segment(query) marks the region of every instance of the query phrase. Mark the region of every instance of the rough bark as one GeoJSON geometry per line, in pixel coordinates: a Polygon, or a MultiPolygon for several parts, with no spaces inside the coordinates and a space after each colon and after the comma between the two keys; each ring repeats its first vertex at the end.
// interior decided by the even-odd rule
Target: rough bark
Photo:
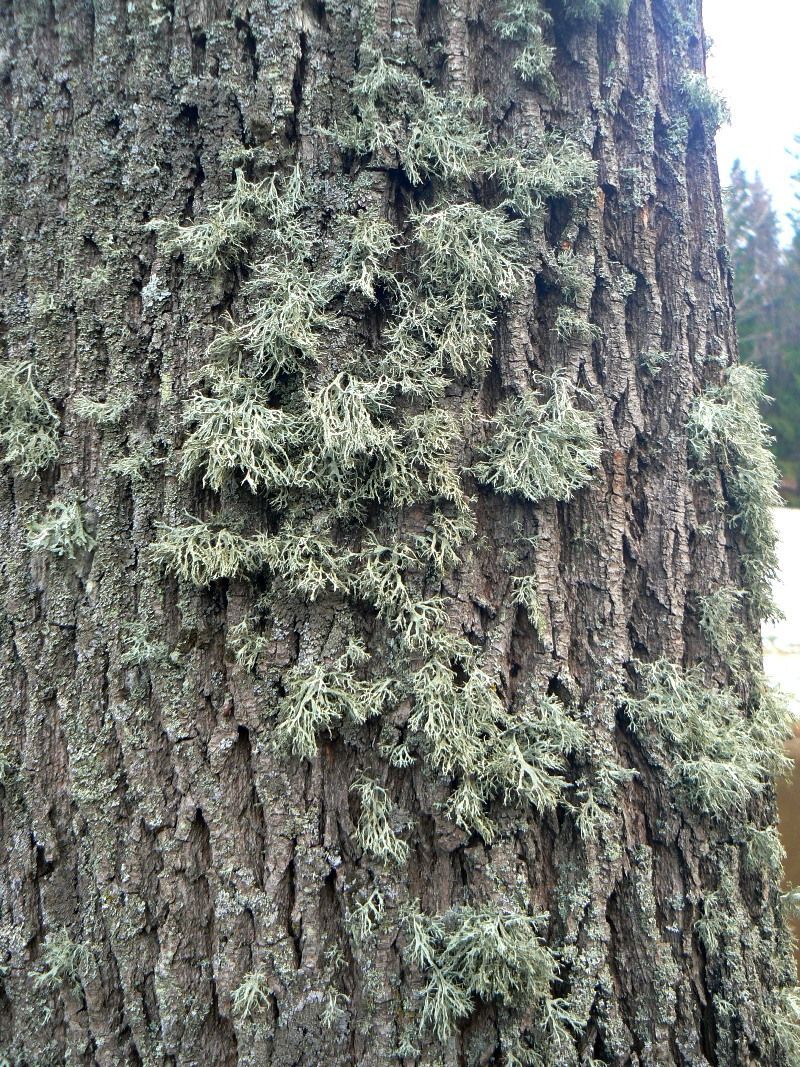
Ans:
{"type": "MultiPolygon", "coordinates": [[[[727,453],[713,452],[713,477],[699,478],[687,431],[696,398],[723,382],[737,348],[709,107],[687,90],[687,71],[704,68],[703,26],[692,0],[633,0],[627,12],[554,3],[541,27],[553,54],[551,81],[524,82],[513,69],[525,41],[496,31],[504,10],[475,1],[384,5],[204,0],[23,0],[2,6],[2,331],[5,366],[53,408],[31,420],[57,434],[58,455],[32,472],[8,462],[0,482],[3,548],[0,784],[0,1054],[13,1065],[449,1064],[777,1065],[788,1061],[788,1040],[775,1035],[793,973],[774,867],[753,851],[773,824],[772,787],[756,788],[739,807],[699,805],[682,791],[658,724],[635,729],[630,697],[646,688],[635,662],[702,665],[704,686],[734,695],[743,723],[759,713],[752,653],[735,662],[731,642],[699,624],[707,593],[733,589],[734,643],[757,632],[757,599],[727,453]],[[417,602],[442,597],[450,638],[468,641],[476,660],[449,658],[456,693],[472,671],[513,723],[522,701],[544,699],[584,738],[551,758],[557,801],[537,805],[506,785],[480,792],[480,817],[455,819],[447,806],[466,771],[437,769],[422,729],[413,737],[413,673],[438,654],[427,637],[406,643],[361,587],[326,580],[313,597],[261,561],[229,577],[192,582],[154,548],[174,529],[224,513],[244,538],[285,528],[275,492],[251,492],[234,474],[215,490],[198,469],[181,478],[187,409],[226,315],[243,324],[254,297],[245,288],[269,235],[247,232],[241,250],[204,272],[168,223],[201,223],[230,198],[236,165],[253,184],[298,166],[305,183],[305,212],[325,269],[341,272],[339,215],[371,210],[407,237],[411,207],[456,195],[517,224],[527,273],[490,311],[497,324],[487,373],[452,373],[427,408],[451,413],[460,430],[444,461],[463,486],[474,525],[450,566],[401,574],[417,602]],[[492,145],[540,146],[545,129],[570,139],[576,161],[596,161],[588,191],[546,198],[536,217],[525,219],[488,175],[410,177],[392,151],[354,151],[329,134],[353,118],[352,80],[379,51],[433,88],[483,97],[479,120],[492,145]],[[538,378],[561,370],[579,410],[593,414],[602,460],[566,500],[526,498],[475,475],[505,402],[548,394],[538,378]],[[544,988],[512,966],[511,993],[481,947],[489,986],[463,984],[469,1007],[438,1032],[425,1013],[435,975],[469,918],[544,916],[523,950],[543,950],[544,988]],[[379,716],[318,729],[316,752],[278,744],[297,670],[336,664],[359,683],[396,682],[379,716]],[[396,859],[370,855],[364,830],[365,780],[386,789],[396,859]],[[435,966],[413,954],[410,913],[444,919],[430,937],[435,966]],[[53,502],[72,508],[72,534],[52,533],[53,502]],[[372,660],[343,659],[351,637],[362,640],[372,660]],[[570,251],[589,286],[563,278],[570,251]],[[248,664],[233,630],[250,619],[248,664]],[[514,594],[525,576],[535,593],[527,606],[514,594]],[[555,329],[565,305],[573,325],[555,329]]],[[[352,291],[328,301],[337,323],[293,387],[281,378],[271,406],[330,380],[358,351],[375,376],[393,291],[383,276],[376,301],[352,291]]],[[[339,554],[363,551],[367,530],[409,545],[429,528],[436,490],[398,507],[379,486],[360,515],[326,525],[335,502],[313,497],[311,535],[332,536],[339,554]]],[[[393,267],[412,285],[420,253],[394,253],[393,267]]]]}

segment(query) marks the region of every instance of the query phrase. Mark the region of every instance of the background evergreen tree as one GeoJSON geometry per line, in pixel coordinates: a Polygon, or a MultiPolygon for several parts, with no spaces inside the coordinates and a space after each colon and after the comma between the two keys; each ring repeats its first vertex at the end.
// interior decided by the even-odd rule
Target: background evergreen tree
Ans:
{"type": "Polygon", "coordinates": [[[767,390],[773,402],[764,406],[763,413],[775,437],[774,450],[784,477],[784,488],[789,502],[795,499],[798,473],[800,469],[800,223],[796,214],[791,220],[791,237],[785,248],[781,245],[778,220],[769,195],[757,173],[751,181],[738,161],[734,164],[726,194],[726,220],[733,267],[741,359],[767,372],[767,390]]]}

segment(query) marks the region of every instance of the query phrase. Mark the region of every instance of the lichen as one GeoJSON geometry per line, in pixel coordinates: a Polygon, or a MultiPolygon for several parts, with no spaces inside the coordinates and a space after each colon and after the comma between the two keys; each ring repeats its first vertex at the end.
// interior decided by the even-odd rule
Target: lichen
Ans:
{"type": "Polygon", "coordinates": [[[290,453],[302,444],[303,432],[298,419],[269,403],[268,394],[236,368],[223,365],[207,367],[204,376],[208,383],[208,394],[196,393],[184,410],[184,421],[192,430],[182,446],[182,473],[186,476],[199,469],[203,471],[203,482],[218,493],[234,474],[253,492],[303,486],[308,480],[308,470],[290,458],[290,453]]]}
{"type": "Polygon", "coordinates": [[[681,98],[691,118],[700,121],[708,134],[712,136],[726,123],[730,121],[730,111],[722,95],[710,85],[701,71],[690,70],[685,73],[680,86],[681,98]]]}
{"type": "Polygon", "coordinates": [[[15,362],[5,367],[0,382],[0,462],[10,465],[21,478],[32,478],[55,461],[59,453],[58,429],[60,424],[55,409],[36,385],[37,374],[34,365],[29,362],[15,362]]]}
{"type": "Polygon", "coordinates": [[[66,928],[62,927],[47,934],[40,954],[40,970],[34,975],[33,982],[34,989],[53,992],[64,987],[79,988],[93,970],[95,962],[91,949],[85,944],[75,942],[66,928]]]}
{"type": "Polygon", "coordinates": [[[552,16],[543,8],[538,0],[506,0],[494,27],[500,37],[516,42],[521,46],[514,63],[514,69],[522,80],[538,87],[549,96],[555,96],[555,84],[551,67],[556,48],[545,41],[545,29],[552,24],[552,16]]]}
{"type": "Polygon", "coordinates": [[[282,190],[277,184],[275,174],[257,182],[247,178],[244,167],[237,167],[234,172],[233,186],[227,196],[213,205],[205,219],[182,226],[170,220],[156,219],[148,227],[157,233],[166,254],[182,254],[189,266],[202,272],[211,272],[236,265],[244,258],[261,222],[266,219],[281,223],[301,203],[302,193],[298,169],[293,173],[292,178],[282,190]]]}
{"type": "Polygon", "coordinates": [[[782,746],[788,734],[788,712],[780,699],[763,685],[754,695],[751,707],[743,707],[733,691],[706,683],[699,668],[686,671],[665,660],[639,665],[640,695],[625,697],[623,704],[631,727],[650,757],[666,770],[669,782],[679,799],[694,811],[707,813],[715,820],[744,816],[750,803],[762,794],[773,778],[790,764],[782,746]]]}
{"type": "Polygon", "coordinates": [[[401,839],[392,825],[395,809],[386,790],[376,782],[363,774],[351,787],[351,791],[359,797],[361,809],[358,820],[356,835],[360,845],[368,853],[382,860],[402,864],[407,860],[409,849],[408,843],[401,839]]]}
{"type": "Polygon", "coordinates": [[[261,538],[244,536],[233,526],[218,522],[207,522],[191,517],[192,522],[179,526],[168,526],[164,524],[159,527],[159,536],[152,546],[151,555],[155,563],[184,580],[198,586],[204,586],[219,579],[239,577],[260,569],[265,561],[261,538]]]}
{"type": "Polygon", "coordinates": [[[260,972],[250,972],[244,976],[242,981],[231,994],[231,1006],[234,1014],[242,1020],[254,1019],[266,1012],[269,1007],[271,992],[267,976],[260,972]]]}
{"type": "Polygon", "coordinates": [[[776,539],[773,509],[781,504],[777,489],[778,473],[774,458],[769,448],[770,436],[760,416],[759,407],[763,397],[764,374],[752,367],[736,366],[729,369],[723,385],[708,389],[694,401],[689,416],[687,429],[690,455],[701,478],[710,479],[718,469],[722,476],[724,491],[732,507],[729,522],[742,533],[743,558],[748,596],[754,610],[762,619],[776,612],[770,588],[777,570],[776,539]]]}
{"type": "Polygon", "coordinates": [[[528,1062],[553,1063],[569,1017],[551,990],[557,976],[557,958],[539,933],[548,916],[530,914],[511,905],[501,903],[477,906],[461,905],[437,916],[426,915],[413,903],[403,911],[403,926],[406,936],[405,955],[427,980],[422,992],[421,1030],[429,1029],[439,1041],[446,1041],[462,1021],[473,1013],[476,1000],[500,1005],[513,1016],[525,1009],[528,1037],[519,1035],[520,1023],[505,1022],[506,1041],[511,1030],[515,1033],[511,1044],[520,1051],[537,1052],[541,1058],[528,1062]]]}
{"type": "Polygon", "coordinates": [[[75,398],[73,405],[73,409],[78,417],[93,422],[102,427],[118,425],[131,404],[132,398],[129,394],[121,393],[110,397],[104,401],[97,401],[82,395],[75,398]]]}
{"type": "Polygon", "coordinates": [[[319,663],[295,665],[286,673],[283,680],[284,694],[279,709],[275,737],[277,744],[292,755],[306,759],[314,758],[317,752],[319,735],[326,732],[330,734],[335,726],[345,720],[361,725],[374,716],[379,715],[384,704],[391,698],[392,688],[390,680],[368,681],[358,679],[353,672],[354,662],[350,656],[346,655],[329,666],[319,663]]]}
{"type": "Polygon", "coordinates": [[[745,596],[744,591],[726,585],[699,597],[697,602],[698,612],[698,626],[714,651],[719,654],[732,669],[739,665],[745,652],[747,643],[740,617],[742,602],[745,596]]]}
{"type": "Polygon", "coordinates": [[[75,496],[67,500],[55,500],[50,503],[43,517],[32,520],[29,526],[28,544],[32,551],[46,552],[54,556],[74,559],[78,553],[91,551],[95,544],[95,538],[87,529],[80,501],[75,496]]]}
{"type": "Polygon", "coordinates": [[[508,804],[528,804],[540,813],[554,809],[564,796],[569,755],[585,748],[586,734],[555,697],[532,696],[521,700],[513,716],[508,712],[492,680],[467,648],[449,647],[447,641],[409,676],[415,706],[407,726],[417,736],[432,768],[449,779],[457,775],[458,783],[447,803],[447,811],[456,823],[469,830],[476,830],[491,842],[495,830],[485,808],[494,797],[508,804]]]}
{"type": "Polygon", "coordinates": [[[483,458],[474,468],[478,478],[505,494],[517,493],[534,503],[546,498],[568,500],[576,490],[588,484],[601,459],[601,446],[593,415],[578,408],[573,401],[582,393],[570,387],[564,375],[555,375],[548,379],[539,379],[537,384],[550,395],[542,402],[533,392],[505,401],[490,424],[490,440],[483,450],[483,458]]]}

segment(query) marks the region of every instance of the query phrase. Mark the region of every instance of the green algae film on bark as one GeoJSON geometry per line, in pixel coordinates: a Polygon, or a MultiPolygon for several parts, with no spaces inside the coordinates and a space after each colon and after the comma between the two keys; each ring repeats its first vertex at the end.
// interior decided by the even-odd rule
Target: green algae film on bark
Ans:
{"type": "Polygon", "coordinates": [[[703,84],[702,25],[691,0],[435,5],[98,3],[25,4],[3,11],[3,380],[0,384],[4,593],[0,768],[0,1052],[10,1064],[791,1064],[796,1059],[794,970],[778,892],[780,868],[771,785],[782,721],[759,675],[755,634],[770,571],[771,468],[752,411],[752,385],[726,370],[737,350],[711,136],[722,110],[703,84]]]}

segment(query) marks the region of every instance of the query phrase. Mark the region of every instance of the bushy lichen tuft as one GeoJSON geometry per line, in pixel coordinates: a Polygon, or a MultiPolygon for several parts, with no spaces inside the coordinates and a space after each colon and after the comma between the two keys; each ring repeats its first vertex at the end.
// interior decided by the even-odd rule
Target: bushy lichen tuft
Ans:
{"type": "Polygon", "coordinates": [[[92,551],[96,541],[85,525],[82,507],[78,499],[73,497],[66,501],[54,501],[50,503],[44,516],[30,522],[28,544],[33,551],[47,552],[55,556],[74,559],[77,553],[92,551]]]}
{"type": "Polygon", "coordinates": [[[776,533],[772,510],[781,503],[777,489],[778,473],[774,458],[769,448],[770,436],[760,416],[759,406],[763,398],[764,374],[752,367],[738,366],[730,368],[724,385],[708,390],[696,399],[690,411],[687,430],[690,454],[702,478],[712,476],[717,468],[722,474],[724,490],[732,506],[730,521],[743,533],[744,563],[748,593],[752,606],[761,617],[768,617],[775,611],[771,587],[777,568],[776,533]]]}
{"type": "Polygon", "coordinates": [[[198,586],[204,586],[219,579],[239,577],[260,569],[264,563],[263,543],[259,537],[245,537],[235,527],[219,522],[210,522],[195,519],[184,526],[160,525],[158,538],[152,547],[152,559],[159,565],[186,581],[198,586]]]}
{"type": "Polygon", "coordinates": [[[400,167],[413,185],[420,185],[434,176],[446,180],[469,178],[479,164],[487,145],[487,135],[479,120],[481,100],[453,93],[440,93],[430,87],[406,65],[367,46],[362,48],[363,65],[353,82],[351,94],[355,113],[351,120],[338,128],[335,135],[341,146],[362,155],[371,154],[388,165],[400,167]]]}
{"type": "Polygon", "coordinates": [[[720,93],[710,86],[703,72],[691,70],[684,75],[680,88],[681,96],[690,117],[701,122],[707,133],[712,136],[726,123],[730,121],[730,112],[726,102],[720,93]]]}
{"type": "Polygon", "coordinates": [[[440,1041],[446,1041],[460,1024],[474,1012],[476,999],[515,1012],[524,1008],[535,1029],[546,1031],[553,1016],[554,999],[550,990],[556,978],[556,958],[539,933],[547,916],[529,914],[511,906],[489,904],[481,906],[458,906],[439,916],[425,915],[415,904],[406,908],[402,917],[406,938],[405,955],[428,981],[422,992],[423,1006],[420,1026],[430,1029],[440,1041]]]}
{"type": "Polygon", "coordinates": [[[765,1021],[765,1032],[768,1036],[772,1062],[790,1067],[800,1067],[800,987],[788,986],[773,992],[769,999],[768,1015],[765,1021]]]}
{"type": "Polygon", "coordinates": [[[545,42],[544,31],[552,22],[552,17],[542,6],[539,0],[505,0],[494,27],[500,37],[519,43],[521,48],[514,62],[514,69],[523,81],[536,85],[549,95],[555,95],[555,83],[551,70],[555,47],[545,42]]]}
{"type": "Polygon", "coordinates": [[[740,619],[742,603],[745,597],[744,591],[730,586],[723,586],[700,597],[697,602],[698,611],[697,615],[699,628],[715,652],[721,656],[729,666],[736,667],[741,661],[745,643],[744,628],[740,619]]]}
{"type": "Polygon", "coordinates": [[[312,359],[317,355],[327,323],[324,308],[328,297],[327,282],[306,269],[301,261],[284,257],[268,260],[255,266],[249,278],[242,288],[242,298],[248,314],[237,324],[231,321],[227,330],[219,334],[208,350],[211,359],[237,361],[244,355],[256,371],[261,388],[271,392],[282,375],[296,372],[305,360],[312,359]]]}
{"type": "Polygon", "coordinates": [[[208,395],[199,392],[191,400],[184,411],[184,421],[193,430],[183,444],[183,474],[187,475],[197,469],[203,469],[203,482],[218,492],[235,473],[252,492],[304,486],[309,472],[290,458],[290,452],[302,445],[303,433],[297,418],[269,404],[268,395],[238,369],[223,365],[208,367],[204,375],[208,383],[208,395]]]}
{"type": "Polygon", "coordinates": [[[374,716],[379,715],[392,694],[392,684],[387,678],[372,682],[356,678],[353,659],[346,654],[329,667],[319,663],[296,665],[285,674],[283,681],[284,695],[281,701],[275,736],[278,745],[295,756],[311,760],[317,755],[319,735],[326,732],[330,734],[335,726],[346,720],[359,726],[374,716]]]}
{"type": "Polygon", "coordinates": [[[386,790],[376,782],[365,776],[361,776],[352,786],[351,791],[357,794],[361,808],[357,824],[357,838],[364,851],[380,859],[402,864],[406,861],[409,851],[409,845],[399,837],[392,825],[392,819],[395,809],[386,790]]]}
{"type": "Polygon", "coordinates": [[[233,992],[231,996],[231,1004],[233,1012],[239,1019],[244,1020],[253,1019],[265,1013],[269,1007],[271,992],[267,976],[259,972],[251,972],[245,975],[241,983],[233,992]]]}
{"type": "Polygon", "coordinates": [[[507,199],[507,204],[527,220],[538,219],[549,200],[568,200],[583,201],[594,187],[597,175],[597,164],[568,137],[551,133],[539,139],[534,139],[524,144],[511,144],[498,147],[487,164],[488,172],[497,182],[507,199]]]}
{"type": "Polygon", "coordinates": [[[55,461],[59,452],[58,433],[59,421],[54,408],[37,387],[35,367],[29,362],[17,362],[6,366],[0,380],[0,462],[10,465],[21,478],[30,478],[55,461]]]}
{"type": "Polygon", "coordinates": [[[188,265],[202,272],[210,272],[235,265],[243,259],[262,222],[267,218],[276,223],[283,223],[301,205],[303,193],[298,169],[294,171],[289,181],[282,188],[274,174],[260,181],[249,180],[243,167],[235,169],[233,186],[228,195],[213,206],[205,219],[182,226],[171,220],[153,220],[149,227],[157,234],[166,253],[183,255],[188,265]]]}
{"type": "Polygon", "coordinates": [[[80,418],[85,419],[103,427],[118,425],[131,404],[131,395],[121,392],[108,398],[104,401],[97,401],[82,395],[76,397],[73,406],[76,415],[80,418]]]}
{"type": "Polygon", "coordinates": [[[451,202],[438,207],[418,209],[411,217],[415,240],[421,251],[418,268],[433,292],[442,292],[463,298],[468,305],[492,309],[501,299],[511,297],[519,288],[524,277],[521,256],[519,223],[510,219],[500,208],[488,209],[471,202],[451,202]]]}
{"type": "Polygon", "coordinates": [[[487,840],[493,840],[495,830],[486,810],[490,801],[496,797],[508,804],[528,804],[540,813],[554,809],[564,796],[569,756],[585,749],[586,733],[555,697],[529,696],[521,697],[513,715],[509,713],[491,677],[482,668],[468,646],[459,648],[445,643],[428,654],[426,662],[410,674],[410,685],[415,704],[408,724],[412,736],[417,738],[433,770],[458,782],[447,803],[447,814],[466,829],[478,831],[487,840]]]}
{"type": "Polygon", "coordinates": [[[588,484],[601,459],[601,446],[593,415],[578,408],[573,401],[579,391],[572,388],[562,374],[537,382],[549,395],[543,402],[532,392],[505,402],[492,420],[490,440],[483,450],[483,459],[474,467],[477,478],[504,494],[518,493],[534,503],[546,498],[568,500],[576,490],[588,484]]]}
{"type": "Polygon", "coordinates": [[[347,250],[343,265],[345,284],[350,291],[359,293],[372,304],[377,300],[377,287],[382,284],[391,285],[396,284],[391,261],[400,248],[401,242],[393,226],[388,221],[365,212],[344,218],[343,225],[346,229],[346,244],[347,250]]]}
{"type": "Polygon", "coordinates": [[[782,746],[789,733],[788,713],[781,700],[764,685],[757,692],[750,707],[744,708],[731,690],[707,684],[698,668],[685,671],[665,660],[639,665],[640,695],[627,697],[623,703],[632,728],[650,757],[667,771],[669,782],[685,805],[718,819],[743,816],[752,800],[762,794],[769,782],[790,764],[782,746]]]}
{"type": "Polygon", "coordinates": [[[78,988],[91,972],[94,966],[94,958],[90,948],[86,945],[74,941],[65,927],[46,935],[40,958],[40,969],[33,979],[34,989],[52,992],[66,986],[74,989],[78,988]]]}

